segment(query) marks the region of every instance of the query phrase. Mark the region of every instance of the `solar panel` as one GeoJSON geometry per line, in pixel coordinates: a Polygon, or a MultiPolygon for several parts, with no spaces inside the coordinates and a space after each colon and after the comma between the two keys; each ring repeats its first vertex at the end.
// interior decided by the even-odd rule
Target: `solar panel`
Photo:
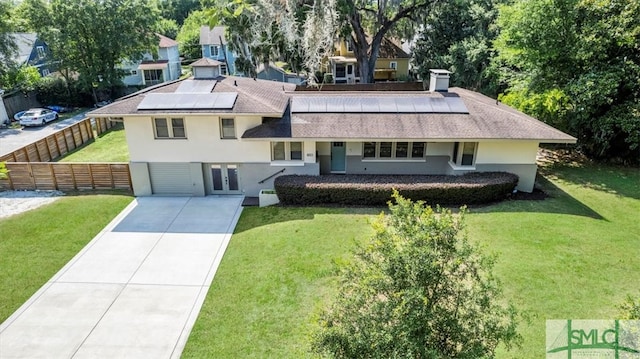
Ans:
{"type": "Polygon", "coordinates": [[[387,96],[297,96],[292,98],[291,103],[291,112],[296,113],[469,113],[461,98],[455,97],[435,97],[415,95],[411,96],[396,96],[391,95],[387,96]]]}
{"type": "Polygon", "coordinates": [[[451,113],[460,113],[465,114],[469,113],[468,110],[465,105],[461,98],[455,97],[446,97],[445,100],[449,107],[451,113]]]}
{"type": "Polygon", "coordinates": [[[217,82],[216,80],[183,80],[179,86],[174,93],[211,93],[217,82]]]}
{"type": "Polygon", "coordinates": [[[237,93],[152,93],[146,95],[137,108],[139,110],[174,110],[178,109],[182,110],[207,109],[232,109],[237,98],[237,93]]]}

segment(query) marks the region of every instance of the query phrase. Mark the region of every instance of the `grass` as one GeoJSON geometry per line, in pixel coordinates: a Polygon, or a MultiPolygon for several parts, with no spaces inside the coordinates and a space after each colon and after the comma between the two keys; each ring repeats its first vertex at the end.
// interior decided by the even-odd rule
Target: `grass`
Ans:
{"type": "Polygon", "coordinates": [[[115,128],[103,134],[92,141],[67,154],[56,161],[61,162],[129,162],[129,154],[124,128],[119,128],[115,128]]]}
{"type": "Polygon", "coordinates": [[[116,194],[104,194],[100,195],[65,196],[46,206],[6,218],[0,219],[0,252],[2,256],[0,263],[0,323],[4,321],[57,272],[118,214],[132,199],[130,195],[116,194]]]}
{"type": "MultiPolygon", "coordinates": [[[[551,196],[543,201],[509,201],[489,206],[472,208],[467,218],[467,229],[471,239],[480,242],[487,252],[500,254],[495,270],[503,284],[507,298],[530,318],[521,322],[520,331],[524,338],[522,347],[509,352],[501,348],[497,358],[539,358],[545,355],[545,319],[597,319],[617,317],[617,307],[627,294],[640,295],[640,170],[592,165],[581,166],[558,166],[545,169],[542,184],[551,196]]],[[[183,354],[185,358],[208,357],[224,358],[253,357],[299,358],[312,356],[308,349],[309,334],[315,326],[313,318],[318,309],[329,301],[336,288],[332,260],[347,256],[354,243],[369,236],[371,231],[367,221],[371,213],[350,209],[301,208],[249,208],[244,211],[208,295],[183,354]]]]}

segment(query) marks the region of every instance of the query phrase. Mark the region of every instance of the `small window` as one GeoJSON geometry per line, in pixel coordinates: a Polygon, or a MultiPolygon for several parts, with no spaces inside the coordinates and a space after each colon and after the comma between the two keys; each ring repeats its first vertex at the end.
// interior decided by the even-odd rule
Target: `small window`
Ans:
{"type": "Polygon", "coordinates": [[[235,132],[235,128],[234,119],[232,118],[222,118],[221,121],[221,138],[226,139],[235,139],[236,137],[235,132]]]}
{"type": "Polygon", "coordinates": [[[381,142],[380,144],[379,157],[382,158],[391,158],[392,156],[392,142],[381,142]]]}
{"type": "Polygon", "coordinates": [[[376,156],[376,142],[366,142],[364,143],[363,156],[365,158],[375,158],[376,156]]]}
{"type": "Polygon", "coordinates": [[[180,118],[171,118],[170,127],[166,118],[155,118],[154,120],[155,138],[180,138],[185,139],[186,135],[184,119],[180,118]]]}
{"type": "Polygon", "coordinates": [[[397,143],[396,144],[396,148],[395,157],[400,158],[406,158],[408,155],[409,142],[399,142],[397,143]]]}
{"type": "Polygon", "coordinates": [[[346,50],[349,52],[353,52],[353,48],[351,42],[351,40],[347,40],[345,41],[346,45],[346,50]]]}
{"type": "Polygon", "coordinates": [[[290,145],[290,159],[293,160],[302,160],[302,142],[291,142],[290,145]]]}
{"type": "Polygon", "coordinates": [[[457,142],[454,143],[453,156],[453,161],[456,165],[461,166],[472,166],[474,165],[477,143],[473,142],[457,142]]]}
{"type": "Polygon", "coordinates": [[[36,47],[38,58],[42,59],[43,58],[46,56],[45,50],[43,46],[38,46],[36,47]]]}
{"type": "Polygon", "coordinates": [[[156,138],[169,138],[169,132],[167,124],[166,118],[157,118],[155,119],[154,120],[155,126],[155,130],[156,138]]]}
{"type": "Polygon", "coordinates": [[[275,161],[282,160],[282,161],[286,160],[286,156],[285,143],[283,142],[273,142],[272,145],[272,160],[275,161]]]}
{"type": "Polygon", "coordinates": [[[392,61],[389,63],[389,67],[392,69],[396,70],[397,68],[397,63],[396,61],[392,61]]]}
{"type": "Polygon", "coordinates": [[[412,145],[411,157],[414,158],[423,158],[425,154],[425,143],[423,142],[413,142],[412,145]]]}
{"type": "Polygon", "coordinates": [[[221,64],[220,67],[220,74],[223,75],[227,75],[227,68],[226,64],[221,64]]]}
{"type": "Polygon", "coordinates": [[[214,57],[218,57],[219,55],[219,47],[214,45],[212,46],[210,46],[211,56],[214,57]]]}
{"type": "Polygon", "coordinates": [[[51,72],[47,69],[43,69],[42,72],[42,76],[48,76],[50,73],[51,72]]]}
{"type": "Polygon", "coordinates": [[[136,70],[131,70],[130,73],[131,76],[136,76],[138,75],[138,71],[136,70]]]}
{"type": "Polygon", "coordinates": [[[184,120],[181,118],[171,118],[173,137],[176,138],[186,138],[186,134],[184,126],[184,120]]]}

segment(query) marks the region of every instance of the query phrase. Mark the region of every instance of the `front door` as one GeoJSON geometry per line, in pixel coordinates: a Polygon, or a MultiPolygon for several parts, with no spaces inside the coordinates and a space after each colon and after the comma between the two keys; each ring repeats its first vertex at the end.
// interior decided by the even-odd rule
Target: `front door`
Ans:
{"type": "Polygon", "coordinates": [[[211,164],[211,175],[214,194],[240,194],[241,192],[239,182],[238,166],[235,164],[211,164]]]}
{"type": "Polygon", "coordinates": [[[345,159],[346,151],[346,147],[344,142],[332,142],[331,147],[331,173],[345,173],[345,169],[346,157],[345,159]]]}

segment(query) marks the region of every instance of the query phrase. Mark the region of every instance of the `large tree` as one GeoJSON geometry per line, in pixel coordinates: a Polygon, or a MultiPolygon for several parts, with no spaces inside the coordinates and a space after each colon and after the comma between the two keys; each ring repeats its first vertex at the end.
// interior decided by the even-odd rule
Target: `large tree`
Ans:
{"type": "Polygon", "coordinates": [[[340,22],[340,31],[343,37],[347,38],[353,46],[354,52],[358,62],[361,83],[374,83],[374,72],[382,41],[384,37],[392,34],[401,37],[411,37],[415,29],[437,0],[409,0],[387,1],[351,0],[337,0],[337,9],[340,22]]]}
{"type": "MultiPolygon", "coordinates": [[[[10,34],[11,30],[12,32],[10,15],[12,10],[11,3],[7,0],[0,0],[0,75],[5,73],[12,67],[16,53],[16,45],[13,38],[10,34]]],[[[4,84],[0,84],[0,88],[2,88],[4,84]]]]}
{"type": "Polygon", "coordinates": [[[343,266],[340,278],[340,289],[334,303],[319,316],[321,326],[313,341],[316,351],[338,358],[492,358],[499,343],[510,345],[519,342],[520,338],[516,331],[516,311],[511,307],[504,305],[499,283],[492,273],[494,258],[485,256],[464,235],[464,209],[458,214],[439,208],[433,209],[420,202],[414,202],[403,198],[395,192],[394,197],[397,204],[389,205],[389,215],[381,214],[373,224],[374,236],[358,248],[353,259],[343,266]]]}
{"type": "Polygon", "coordinates": [[[52,0],[46,3],[41,0],[24,0],[28,3],[30,19],[32,26],[49,46],[55,59],[60,61],[61,73],[78,72],[81,86],[87,91],[95,94],[96,90],[111,90],[120,85],[123,73],[118,66],[124,60],[138,60],[147,52],[154,52],[158,45],[157,28],[158,10],[149,1],[141,0],[52,0]]]}
{"type": "Polygon", "coordinates": [[[508,87],[506,94],[500,99],[542,120],[568,131],[578,138],[580,147],[588,154],[595,157],[616,158],[638,162],[640,158],[640,15],[640,2],[623,0],[584,1],[574,0],[530,0],[501,7],[498,22],[501,31],[495,43],[499,55],[494,63],[508,87]]]}
{"type": "Polygon", "coordinates": [[[413,60],[418,73],[424,78],[428,78],[430,69],[447,69],[453,72],[451,79],[452,85],[471,89],[495,96],[497,79],[493,70],[490,65],[495,52],[492,47],[492,43],[497,35],[496,27],[494,23],[498,13],[497,6],[505,0],[457,0],[437,3],[425,19],[425,26],[420,29],[413,51],[413,60]]]}

